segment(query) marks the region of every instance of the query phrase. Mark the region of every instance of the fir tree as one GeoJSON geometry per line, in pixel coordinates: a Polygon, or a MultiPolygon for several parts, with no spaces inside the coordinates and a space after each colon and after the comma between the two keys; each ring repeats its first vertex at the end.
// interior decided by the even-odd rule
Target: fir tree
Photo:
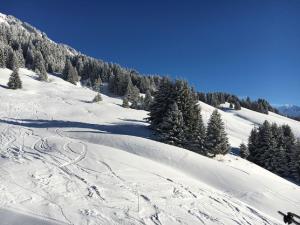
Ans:
{"type": "Polygon", "coordinates": [[[123,102],[122,106],[125,108],[129,108],[129,102],[127,98],[125,98],[127,97],[123,98],[123,102]]]}
{"type": "Polygon", "coordinates": [[[156,130],[158,125],[163,122],[163,118],[169,110],[169,106],[174,103],[173,97],[174,87],[172,81],[168,78],[163,78],[163,79],[158,90],[154,95],[154,98],[152,103],[150,107],[150,111],[148,120],[149,120],[153,129],[156,130]]]}
{"type": "Polygon", "coordinates": [[[147,90],[145,95],[144,104],[144,110],[149,110],[150,108],[150,106],[152,102],[152,98],[151,94],[149,90],[147,90]]]}
{"type": "Polygon", "coordinates": [[[252,128],[250,135],[248,139],[248,147],[249,155],[248,159],[253,162],[257,162],[259,155],[260,157],[260,152],[258,150],[258,138],[259,136],[258,131],[255,127],[253,130],[252,128]]]}
{"type": "Polygon", "coordinates": [[[295,180],[298,182],[300,182],[300,139],[298,139],[296,143],[293,147],[292,149],[291,160],[288,165],[290,169],[290,176],[295,180]]]}
{"type": "Polygon", "coordinates": [[[102,101],[102,98],[100,93],[96,93],[98,94],[94,97],[93,102],[97,103],[98,102],[102,101]]]}
{"type": "Polygon", "coordinates": [[[239,102],[237,100],[234,105],[234,109],[237,110],[241,110],[241,106],[239,102]]]}
{"type": "Polygon", "coordinates": [[[78,74],[76,68],[74,68],[70,60],[68,59],[67,59],[63,73],[63,79],[75,85],[78,81],[78,74]]]}
{"type": "Polygon", "coordinates": [[[194,105],[193,116],[193,122],[188,134],[186,138],[187,138],[187,148],[197,153],[201,154],[206,155],[205,148],[205,140],[206,130],[202,119],[201,112],[201,111],[198,105],[194,105]]]}
{"type": "Polygon", "coordinates": [[[9,80],[7,85],[9,89],[20,89],[22,88],[22,84],[21,80],[19,76],[18,69],[14,69],[11,75],[10,76],[9,80]]]}
{"type": "Polygon", "coordinates": [[[249,154],[250,154],[248,149],[246,145],[243,143],[240,145],[240,156],[245,159],[248,158],[249,154]]]}
{"type": "Polygon", "coordinates": [[[6,65],[7,63],[7,68],[11,69],[12,70],[16,70],[18,67],[19,69],[18,60],[14,51],[12,49],[9,53],[8,59],[6,65]]]}
{"type": "Polygon", "coordinates": [[[229,152],[230,148],[226,134],[223,121],[222,122],[221,116],[216,109],[212,114],[208,123],[208,125],[206,135],[206,149],[209,155],[216,156],[214,155],[221,154],[225,154],[229,152]]]}
{"type": "Polygon", "coordinates": [[[164,118],[163,117],[163,122],[159,125],[158,129],[160,138],[163,142],[174,145],[179,145],[179,146],[183,143],[184,139],[183,126],[183,119],[181,111],[179,110],[177,105],[175,101],[170,107],[167,112],[164,118]]]}
{"type": "Polygon", "coordinates": [[[259,130],[258,149],[261,154],[256,163],[257,163],[271,171],[274,166],[273,159],[274,155],[274,151],[276,151],[276,141],[273,136],[272,129],[270,123],[267,121],[265,121],[262,126],[260,126],[259,130]]]}

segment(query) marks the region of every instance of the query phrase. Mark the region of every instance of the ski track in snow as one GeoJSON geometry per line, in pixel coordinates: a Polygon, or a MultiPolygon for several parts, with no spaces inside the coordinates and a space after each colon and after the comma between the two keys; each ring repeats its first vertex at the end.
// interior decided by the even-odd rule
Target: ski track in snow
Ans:
{"type": "MultiPolygon", "coordinates": [[[[128,148],[123,151],[118,148],[114,148],[116,139],[113,133],[95,130],[91,131],[88,127],[62,126],[79,101],[60,96],[49,98],[49,104],[55,104],[55,113],[53,108],[46,109],[39,96],[18,100],[19,105],[25,102],[22,106],[0,103],[2,111],[0,127],[0,180],[0,208],[7,208],[13,211],[20,211],[33,217],[53,220],[53,224],[85,224],[89,225],[98,224],[152,224],[156,225],[173,224],[237,224],[241,225],[258,224],[270,225],[281,224],[277,219],[234,197],[229,193],[223,192],[171,167],[158,163],[153,160],[130,153],[134,148],[134,153],[143,149],[135,149],[137,145],[130,139],[123,138],[124,134],[120,132],[120,143],[128,148]],[[91,132],[90,141],[75,134],[81,132],[91,132]],[[102,146],[101,140],[107,141],[102,146]],[[106,144],[111,140],[110,147],[106,144]],[[94,144],[99,139],[100,143],[94,144]]],[[[97,105],[82,103],[83,110],[78,114],[88,111],[90,123],[98,117],[104,117],[102,124],[104,128],[111,118],[111,124],[117,124],[118,118],[126,118],[130,121],[138,118],[145,118],[144,114],[130,115],[134,113],[142,113],[129,109],[126,115],[118,105],[121,100],[103,96],[104,100],[115,112],[109,115],[110,111],[98,114],[96,110],[107,107],[102,104],[97,105]]],[[[262,194],[271,194],[292,205],[296,208],[300,206],[298,198],[293,199],[278,191],[270,189],[262,180],[260,185],[264,187],[267,192],[262,194]]],[[[245,176],[251,176],[251,169],[227,162],[230,168],[245,176]]],[[[37,95],[44,90],[35,87],[37,81],[31,81],[29,77],[24,78],[25,86],[31,84],[37,95]]],[[[94,92],[78,87],[70,86],[76,90],[93,97],[94,92]]],[[[191,159],[190,152],[183,152],[179,158],[179,162],[191,159]]],[[[222,182],[226,183],[226,179],[220,174],[215,174],[215,178],[222,182]]],[[[167,160],[172,161],[172,148],[167,160]]],[[[46,89],[46,96],[54,93],[46,89]]],[[[57,80],[61,85],[65,84],[62,80],[57,80]]],[[[78,94],[78,98],[86,96],[78,94]]],[[[112,130],[118,132],[118,129],[112,130]]]]}

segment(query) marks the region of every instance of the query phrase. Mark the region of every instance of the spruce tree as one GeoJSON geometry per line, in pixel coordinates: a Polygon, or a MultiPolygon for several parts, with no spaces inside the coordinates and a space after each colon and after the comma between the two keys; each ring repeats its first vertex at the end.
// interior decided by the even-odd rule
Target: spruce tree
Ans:
{"type": "Polygon", "coordinates": [[[21,80],[19,76],[18,70],[19,69],[15,68],[10,76],[9,80],[7,84],[8,88],[11,89],[20,89],[22,88],[22,84],[21,80]]]}
{"type": "Polygon", "coordinates": [[[194,105],[193,116],[193,120],[192,127],[191,125],[187,136],[187,145],[186,143],[187,148],[197,153],[205,155],[207,154],[205,150],[205,140],[206,130],[203,121],[200,108],[198,105],[194,105]]]}
{"type": "Polygon", "coordinates": [[[258,159],[257,163],[262,166],[269,170],[273,170],[271,169],[275,166],[274,163],[273,157],[274,155],[274,151],[276,151],[276,144],[277,144],[274,138],[273,137],[272,129],[270,123],[267,121],[265,121],[262,126],[260,126],[259,130],[258,149],[260,153],[261,153],[259,158],[258,159]]]}
{"type": "Polygon", "coordinates": [[[129,102],[127,98],[125,98],[127,97],[123,98],[123,102],[122,106],[125,108],[129,108],[129,102]]]}
{"type": "Polygon", "coordinates": [[[248,147],[249,155],[248,159],[253,162],[255,163],[257,162],[260,155],[260,152],[258,150],[258,142],[259,134],[257,129],[255,127],[253,130],[252,128],[250,135],[248,139],[248,147]]]}
{"type": "Polygon", "coordinates": [[[240,156],[245,159],[248,158],[249,154],[250,154],[248,149],[246,145],[243,143],[240,145],[240,156]]]}
{"type": "Polygon", "coordinates": [[[18,67],[19,69],[18,60],[14,51],[12,49],[9,53],[7,62],[6,65],[7,63],[7,68],[11,69],[12,70],[16,70],[18,67]]]}
{"type": "Polygon", "coordinates": [[[154,95],[154,98],[152,103],[150,107],[150,111],[148,120],[150,121],[152,129],[156,130],[157,129],[159,124],[163,122],[163,119],[169,109],[169,106],[174,102],[173,98],[174,92],[174,87],[172,82],[168,77],[167,79],[166,77],[162,79],[160,86],[158,90],[154,95]]]}
{"type": "Polygon", "coordinates": [[[144,104],[144,110],[147,110],[147,112],[150,108],[151,102],[152,104],[152,98],[151,94],[149,90],[147,90],[145,95],[144,104]]]}
{"type": "Polygon", "coordinates": [[[102,98],[100,93],[96,93],[98,94],[94,97],[93,102],[96,102],[94,103],[102,101],[102,98]]]}
{"type": "Polygon", "coordinates": [[[241,106],[239,102],[237,100],[234,105],[234,109],[237,110],[241,110],[241,106]]]}
{"type": "Polygon", "coordinates": [[[158,129],[160,140],[166,143],[179,146],[184,142],[183,119],[182,113],[181,112],[178,108],[178,107],[175,101],[174,103],[170,105],[170,107],[167,112],[162,121],[159,125],[158,129]]]}
{"type": "Polygon", "coordinates": [[[71,59],[67,59],[63,73],[63,79],[75,85],[78,81],[78,74],[76,68],[74,68],[70,60],[71,59]]]}
{"type": "Polygon", "coordinates": [[[300,182],[300,139],[298,139],[296,143],[292,148],[291,160],[288,165],[290,170],[290,177],[295,180],[295,181],[300,182]]]}
{"type": "Polygon", "coordinates": [[[225,154],[229,152],[230,148],[225,130],[224,124],[218,111],[219,110],[214,110],[212,114],[208,123],[206,135],[206,149],[208,153],[210,156],[214,156],[218,154],[225,154]]]}

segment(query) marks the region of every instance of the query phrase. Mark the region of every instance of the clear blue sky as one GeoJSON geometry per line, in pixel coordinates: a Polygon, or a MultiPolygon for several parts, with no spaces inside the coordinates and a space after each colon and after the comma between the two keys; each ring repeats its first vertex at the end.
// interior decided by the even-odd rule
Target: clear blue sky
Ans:
{"type": "Polygon", "coordinates": [[[188,79],[199,91],[224,91],[233,93],[239,96],[264,97],[274,104],[300,104],[300,0],[216,0],[196,1],[123,0],[117,1],[77,0],[2,0],[0,6],[0,12],[13,15],[22,20],[28,22],[45,32],[53,40],[67,44],[88,55],[108,61],[115,62],[127,67],[134,68],[143,73],[152,74],[170,75],[174,77],[188,79]]]}

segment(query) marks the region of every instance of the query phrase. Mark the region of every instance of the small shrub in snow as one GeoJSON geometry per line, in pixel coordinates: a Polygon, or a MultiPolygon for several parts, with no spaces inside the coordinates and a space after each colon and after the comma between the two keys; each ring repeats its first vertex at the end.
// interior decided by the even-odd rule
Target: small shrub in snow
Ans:
{"type": "Polygon", "coordinates": [[[93,102],[98,102],[102,101],[102,98],[100,93],[99,93],[94,97],[93,102]]]}

